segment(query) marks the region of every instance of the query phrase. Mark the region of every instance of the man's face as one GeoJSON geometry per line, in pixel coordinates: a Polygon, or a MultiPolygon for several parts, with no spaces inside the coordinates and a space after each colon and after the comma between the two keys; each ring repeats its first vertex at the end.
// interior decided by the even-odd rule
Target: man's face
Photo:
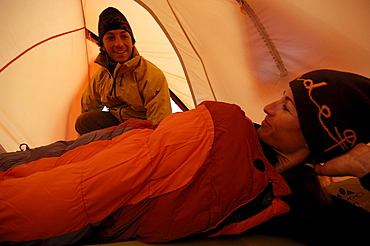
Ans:
{"type": "Polygon", "coordinates": [[[102,50],[107,52],[110,58],[115,61],[119,63],[123,63],[127,61],[131,58],[133,50],[134,44],[132,43],[132,39],[129,33],[126,31],[122,29],[117,29],[115,30],[111,30],[105,33],[104,37],[103,38],[103,45],[102,50]]]}
{"type": "Polygon", "coordinates": [[[261,140],[267,144],[280,152],[288,154],[295,153],[300,150],[307,149],[306,142],[303,135],[301,131],[297,113],[291,89],[289,88],[284,94],[281,99],[265,106],[264,110],[267,115],[262,123],[260,128],[258,129],[258,133],[261,140]]]}

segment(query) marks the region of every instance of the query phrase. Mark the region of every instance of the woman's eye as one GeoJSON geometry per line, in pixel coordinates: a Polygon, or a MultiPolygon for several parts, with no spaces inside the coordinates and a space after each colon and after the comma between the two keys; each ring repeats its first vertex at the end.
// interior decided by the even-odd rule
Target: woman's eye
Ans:
{"type": "Polygon", "coordinates": [[[285,103],[283,106],[283,110],[288,111],[289,111],[289,110],[286,105],[285,103]]]}

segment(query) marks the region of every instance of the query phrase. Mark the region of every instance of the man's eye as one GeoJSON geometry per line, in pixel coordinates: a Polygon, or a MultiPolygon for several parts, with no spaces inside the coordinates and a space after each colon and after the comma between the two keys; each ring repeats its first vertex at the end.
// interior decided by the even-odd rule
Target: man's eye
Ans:
{"type": "Polygon", "coordinates": [[[289,110],[285,104],[283,106],[283,110],[288,111],[289,111],[289,110]]]}

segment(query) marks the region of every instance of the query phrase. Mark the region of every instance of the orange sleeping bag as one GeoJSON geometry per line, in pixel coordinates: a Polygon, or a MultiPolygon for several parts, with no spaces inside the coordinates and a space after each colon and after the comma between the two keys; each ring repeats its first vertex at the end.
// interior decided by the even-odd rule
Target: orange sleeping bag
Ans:
{"type": "Polygon", "coordinates": [[[205,102],[192,111],[172,114],[156,127],[146,121],[138,120],[129,120],[116,127],[86,134],[74,141],[54,144],[35,149],[33,154],[20,158],[24,153],[10,153],[0,154],[0,165],[7,168],[0,173],[0,241],[16,242],[38,240],[49,242],[55,241],[70,244],[90,235],[94,231],[103,243],[128,240],[137,240],[145,242],[165,242],[194,235],[205,236],[214,236],[224,234],[238,234],[272,217],[288,211],[288,206],[278,197],[289,194],[289,189],[283,179],[268,162],[263,153],[253,124],[238,106],[219,102],[205,102]],[[51,151],[57,144],[61,150],[51,151]],[[25,159],[33,161],[23,163],[25,159]]]}

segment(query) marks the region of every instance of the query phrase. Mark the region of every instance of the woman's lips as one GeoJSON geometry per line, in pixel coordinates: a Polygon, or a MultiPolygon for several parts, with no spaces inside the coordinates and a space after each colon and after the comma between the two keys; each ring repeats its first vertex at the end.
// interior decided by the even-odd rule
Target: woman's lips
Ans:
{"type": "Polygon", "coordinates": [[[267,122],[266,117],[261,123],[262,127],[263,126],[271,127],[271,125],[267,122]]]}

